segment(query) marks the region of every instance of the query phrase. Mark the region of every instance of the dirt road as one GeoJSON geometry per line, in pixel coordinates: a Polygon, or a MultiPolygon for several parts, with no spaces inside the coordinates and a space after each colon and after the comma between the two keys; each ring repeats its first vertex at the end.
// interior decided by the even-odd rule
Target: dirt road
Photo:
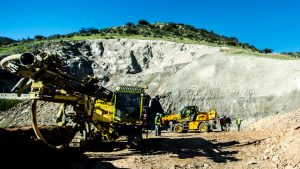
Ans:
{"type": "Polygon", "coordinates": [[[249,161],[256,159],[255,155],[259,151],[256,147],[260,142],[269,137],[263,132],[255,132],[255,139],[252,137],[254,133],[244,132],[215,132],[211,133],[202,134],[198,133],[184,133],[180,134],[174,133],[163,133],[161,137],[156,137],[152,135],[144,141],[144,148],[140,151],[131,151],[126,148],[110,152],[87,152],[86,157],[108,159],[103,161],[109,162],[118,168],[195,168],[241,168],[262,167],[261,164],[249,161]]]}
{"type": "MultiPolygon", "coordinates": [[[[266,117],[253,124],[248,126],[241,131],[222,132],[218,131],[207,133],[172,133],[165,131],[162,132],[162,136],[154,136],[153,130],[144,136],[142,149],[134,150],[127,148],[126,139],[122,137],[115,142],[99,142],[99,144],[88,147],[84,150],[73,149],[71,148],[59,151],[48,147],[43,143],[37,139],[31,127],[0,128],[0,157],[2,166],[9,166],[5,168],[26,168],[85,169],[114,168],[153,169],[202,168],[217,169],[221,168],[236,169],[261,168],[300,169],[300,163],[299,148],[300,142],[300,110],[288,113],[266,117]]],[[[54,141],[67,138],[68,128],[60,129],[54,126],[43,126],[41,131],[47,139],[54,141]]]]}
{"type": "MultiPolygon", "coordinates": [[[[287,161],[284,163],[279,160],[283,159],[275,153],[268,158],[266,152],[273,145],[277,145],[272,139],[274,136],[274,132],[269,131],[240,131],[201,133],[173,133],[163,132],[161,137],[154,136],[151,132],[144,140],[142,149],[138,150],[131,150],[127,148],[125,140],[122,138],[116,142],[112,143],[104,142],[96,146],[87,148],[84,153],[70,149],[62,151],[52,150],[36,139],[32,129],[23,127],[16,129],[2,129],[0,136],[2,165],[7,163],[11,168],[23,167],[40,168],[73,168],[77,169],[94,168],[139,168],[148,169],[175,168],[229,168],[233,169],[238,168],[279,168],[283,165],[293,168],[299,167],[299,163],[297,163],[297,159],[291,162],[287,161]]],[[[293,129],[294,134],[300,135],[299,129],[293,129]]],[[[281,137],[279,132],[277,137],[281,137]]],[[[44,131],[49,132],[45,129],[44,131]]]]}

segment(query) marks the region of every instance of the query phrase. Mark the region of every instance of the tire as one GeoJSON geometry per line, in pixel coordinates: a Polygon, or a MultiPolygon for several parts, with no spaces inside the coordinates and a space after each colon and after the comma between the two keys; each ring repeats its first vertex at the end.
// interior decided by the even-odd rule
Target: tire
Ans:
{"type": "Polygon", "coordinates": [[[208,132],[209,128],[208,124],[204,122],[200,124],[198,128],[201,134],[202,133],[208,132]]]}
{"type": "Polygon", "coordinates": [[[184,131],[184,126],[181,124],[176,124],[174,127],[174,131],[177,133],[183,133],[184,131]]]}
{"type": "Polygon", "coordinates": [[[139,149],[141,146],[142,138],[142,134],[135,134],[137,135],[132,135],[128,136],[127,141],[128,145],[130,149],[139,149]]]}

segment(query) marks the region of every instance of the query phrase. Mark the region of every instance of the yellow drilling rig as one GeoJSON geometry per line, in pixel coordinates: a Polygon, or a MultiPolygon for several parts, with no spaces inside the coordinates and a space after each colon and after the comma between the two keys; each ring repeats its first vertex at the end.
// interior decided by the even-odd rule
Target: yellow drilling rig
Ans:
{"type": "Polygon", "coordinates": [[[99,81],[96,78],[89,76],[84,79],[79,78],[68,73],[61,69],[65,64],[61,58],[57,55],[49,52],[43,52],[37,55],[30,53],[16,54],[5,57],[1,61],[1,67],[5,70],[20,77],[22,77],[12,90],[20,96],[27,88],[31,87],[30,97],[33,101],[32,108],[32,118],[33,128],[37,137],[51,147],[60,149],[71,145],[80,147],[87,144],[89,140],[102,139],[106,139],[112,142],[121,136],[126,136],[129,147],[136,148],[140,146],[142,139],[142,133],[146,127],[147,113],[151,104],[151,97],[145,93],[145,88],[133,86],[119,86],[114,92],[109,90],[98,84],[99,81]],[[54,145],[48,142],[43,136],[39,129],[36,118],[38,110],[38,101],[61,103],[57,116],[56,123],[61,126],[67,125],[65,118],[71,119],[74,125],[72,129],[78,134],[75,140],[75,133],[73,139],[65,143],[58,145],[54,145]],[[66,113],[66,106],[72,105],[75,113],[66,113]]]}

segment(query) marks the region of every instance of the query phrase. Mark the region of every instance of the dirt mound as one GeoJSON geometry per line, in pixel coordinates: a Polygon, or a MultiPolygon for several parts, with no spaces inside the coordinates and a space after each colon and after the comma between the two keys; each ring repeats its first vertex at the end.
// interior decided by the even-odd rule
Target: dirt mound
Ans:
{"type": "Polygon", "coordinates": [[[258,121],[254,123],[249,125],[247,128],[247,130],[251,131],[256,130],[269,130],[276,131],[285,132],[289,130],[297,127],[300,126],[300,110],[295,110],[297,111],[288,112],[290,113],[280,114],[274,115],[263,118],[258,121]]]}
{"type": "Polygon", "coordinates": [[[299,167],[300,159],[299,153],[300,135],[300,110],[295,111],[284,114],[270,116],[262,119],[257,122],[250,125],[247,130],[250,131],[258,131],[260,130],[270,134],[270,137],[262,142],[262,144],[265,148],[262,154],[262,160],[266,160],[271,161],[274,167],[285,168],[290,168],[299,167]]]}

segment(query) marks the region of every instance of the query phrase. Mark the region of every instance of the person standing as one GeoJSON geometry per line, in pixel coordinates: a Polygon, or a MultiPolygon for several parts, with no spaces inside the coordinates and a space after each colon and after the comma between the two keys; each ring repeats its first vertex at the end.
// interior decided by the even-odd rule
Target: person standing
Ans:
{"type": "Polygon", "coordinates": [[[226,120],[225,118],[226,124],[226,131],[229,132],[230,131],[231,119],[229,116],[226,116],[226,120]]]}
{"type": "Polygon", "coordinates": [[[159,130],[161,130],[161,126],[162,122],[161,121],[161,117],[160,113],[157,113],[155,119],[155,136],[160,136],[161,135],[161,131],[159,130]]]}
{"type": "Polygon", "coordinates": [[[221,116],[219,120],[220,122],[221,131],[224,131],[225,125],[226,124],[225,121],[225,117],[221,116]]]}
{"type": "Polygon", "coordinates": [[[240,131],[241,121],[240,117],[238,115],[236,118],[236,123],[238,130],[239,131],[240,131]]]}

